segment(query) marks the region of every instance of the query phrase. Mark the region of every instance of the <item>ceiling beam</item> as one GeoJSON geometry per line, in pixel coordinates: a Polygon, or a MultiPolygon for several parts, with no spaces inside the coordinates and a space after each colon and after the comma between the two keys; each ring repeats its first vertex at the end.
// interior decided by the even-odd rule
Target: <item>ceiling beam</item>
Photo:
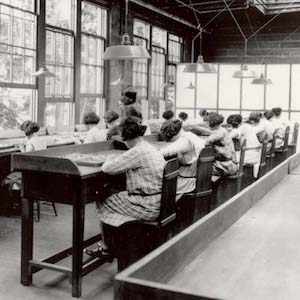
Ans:
{"type": "Polygon", "coordinates": [[[129,0],[129,1],[145,8],[155,12],[166,17],[174,20],[175,21],[185,25],[189,27],[194,29],[198,29],[197,26],[179,17],[169,13],[153,5],[147,3],[141,0],[129,0]]]}

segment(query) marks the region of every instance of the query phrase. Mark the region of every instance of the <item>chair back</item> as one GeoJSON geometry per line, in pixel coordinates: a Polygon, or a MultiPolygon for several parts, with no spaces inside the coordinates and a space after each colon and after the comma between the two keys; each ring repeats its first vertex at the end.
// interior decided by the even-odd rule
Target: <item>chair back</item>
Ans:
{"type": "Polygon", "coordinates": [[[179,161],[176,157],[167,161],[164,171],[163,178],[162,192],[161,199],[161,205],[160,209],[159,224],[161,228],[166,225],[175,219],[176,215],[175,211],[175,207],[177,187],[177,179],[179,172],[179,161]]]}
{"type": "Polygon", "coordinates": [[[194,191],[194,195],[196,198],[199,197],[205,196],[211,194],[212,190],[212,185],[211,181],[213,166],[213,162],[215,161],[215,157],[214,150],[210,147],[205,147],[201,152],[198,159],[197,164],[197,170],[196,187],[194,191]]]}
{"type": "Polygon", "coordinates": [[[246,149],[247,141],[248,140],[244,139],[240,147],[240,154],[239,167],[237,176],[238,178],[243,176],[244,164],[245,155],[246,149]]]}
{"type": "Polygon", "coordinates": [[[228,176],[229,179],[237,179],[243,176],[244,168],[244,163],[246,148],[247,141],[245,138],[242,143],[239,148],[240,148],[240,153],[239,166],[238,173],[234,175],[228,176]]]}
{"type": "Polygon", "coordinates": [[[277,135],[277,129],[276,129],[273,134],[273,138],[271,144],[270,152],[269,153],[269,157],[273,158],[275,155],[275,150],[277,135]]]}
{"type": "Polygon", "coordinates": [[[288,151],[288,146],[289,136],[290,130],[290,126],[287,126],[285,132],[284,140],[283,151],[284,152],[288,151]]]}
{"type": "Polygon", "coordinates": [[[293,141],[293,153],[296,153],[297,145],[298,138],[299,128],[299,124],[297,121],[294,125],[293,141]]]}
{"type": "Polygon", "coordinates": [[[262,171],[262,170],[266,170],[267,160],[266,161],[267,153],[268,136],[269,135],[265,134],[262,144],[261,158],[260,162],[259,171],[259,178],[262,174],[263,176],[262,171]]]}

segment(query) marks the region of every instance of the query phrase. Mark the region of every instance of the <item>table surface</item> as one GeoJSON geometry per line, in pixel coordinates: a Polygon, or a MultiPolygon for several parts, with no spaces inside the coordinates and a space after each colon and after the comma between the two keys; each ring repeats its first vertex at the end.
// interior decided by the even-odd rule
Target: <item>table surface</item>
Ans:
{"type": "Polygon", "coordinates": [[[211,243],[195,260],[186,266],[184,270],[172,277],[169,284],[189,290],[200,295],[220,299],[252,299],[272,300],[299,299],[300,291],[300,236],[299,232],[300,224],[300,204],[299,200],[300,188],[300,173],[297,175],[289,175],[241,218],[218,238],[211,243]]]}

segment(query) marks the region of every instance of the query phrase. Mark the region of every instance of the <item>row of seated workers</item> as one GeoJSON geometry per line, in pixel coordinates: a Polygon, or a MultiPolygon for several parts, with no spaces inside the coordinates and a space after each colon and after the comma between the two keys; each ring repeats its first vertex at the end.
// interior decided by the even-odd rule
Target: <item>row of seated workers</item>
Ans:
{"type": "MultiPolygon", "coordinates": [[[[166,146],[158,149],[142,137],[151,133],[147,124],[143,122],[142,114],[134,107],[136,96],[133,92],[126,92],[120,102],[123,118],[113,111],[108,111],[104,117],[107,127],[104,131],[97,126],[101,119],[94,113],[87,113],[84,117],[83,121],[88,130],[83,143],[99,142],[109,139],[114,139],[117,135],[129,149],[120,156],[112,155],[108,156],[102,167],[102,171],[110,175],[114,175],[126,173],[126,190],[117,192],[96,203],[98,218],[102,234],[102,240],[94,250],[85,249],[86,253],[93,257],[108,257],[112,255],[106,241],[105,226],[118,227],[125,223],[138,220],[149,222],[157,220],[160,214],[163,179],[167,158],[176,156],[179,161],[179,167],[177,181],[176,202],[185,194],[195,190],[197,174],[197,163],[200,153],[206,146],[210,146],[214,149],[215,155],[212,171],[212,176],[225,177],[237,174],[239,167],[239,153],[234,146],[234,140],[246,141],[246,149],[244,163],[253,166],[253,176],[257,178],[262,150],[261,144],[263,137],[268,139],[269,149],[274,137],[276,138],[275,148],[279,148],[283,145],[286,128],[289,124],[281,119],[281,108],[275,108],[263,113],[257,112],[252,112],[247,120],[243,120],[241,115],[235,114],[229,116],[225,125],[223,116],[215,112],[209,112],[201,110],[199,119],[189,119],[187,114],[183,112],[179,114],[179,118],[174,118],[173,111],[166,111],[163,115],[165,122],[160,126],[159,133],[161,139],[167,142],[166,146]]],[[[36,134],[39,130],[38,123],[26,120],[21,127],[25,134],[27,139],[22,151],[34,151],[43,149],[47,147],[40,137],[36,134]]],[[[20,188],[20,179],[13,178],[5,180],[14,188],[20,188]]],[[[82,143],[79,139],[73,138],[75,143],[82,143]]]]}

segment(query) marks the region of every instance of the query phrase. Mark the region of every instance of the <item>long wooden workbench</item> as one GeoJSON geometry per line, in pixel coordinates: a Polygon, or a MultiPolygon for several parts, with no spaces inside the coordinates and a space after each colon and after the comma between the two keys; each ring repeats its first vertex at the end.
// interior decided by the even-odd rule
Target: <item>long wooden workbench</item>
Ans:
{"type": "MultiPolygon", "coordinates": [[[[54,148],[41,151],[14,154],[12,160],[12,166],[14,170],[22,172],[22,238],[21,261],[21,284],[29,286],[32,282],[32,275],[42,269],[48,269],[64,273],[71,277],[72,283],[72,293],[73,297],[81,297],[82,277],[104,263],[102,259],[97,259],[83,263],[83,250],[84,248],[100,239],[100,235],[93,237],[86,241],[83,240],[85,208],[85,204],[98,200],[104,199],[112,185],[117,189],[124,190],[125,186],[125,178],[123,174],[118,177],[112,177],[103,173],[100,166],[83,166],[78,164],[73,161],[72,157],[80,155],[95,153],[106,156],[109,154],[121,154],[124,150],[115,149],[116,142],[112,141],[107,141],[96,143],[54,148]],[[73,246],[41,261],[36,261],[33,257],[33,201],[40,200],[66,204],[73,206],[73,246]],[[72,266],[69,268],[60,266],[54,264],[72,254],[72,266]]],[[[153,143],[158,143],[158,136],[150,136],[146,139],[153,143]]]]}
{"type": "Polygon", "coordinates": [[[121,300],[130,299],[198,300],[202,299],[297,299],[300,291],[298,283],[299,267],[296,261],[299,255],[298,229],[300,224],[299,219],[299,178],[300,152],[284,161],[267,174],[203,218],[148,255],[119,274],[115,278],[115,299],[121,300]],[[264,200],[259,202],[268,192],[270,192],[264,200]]]}

